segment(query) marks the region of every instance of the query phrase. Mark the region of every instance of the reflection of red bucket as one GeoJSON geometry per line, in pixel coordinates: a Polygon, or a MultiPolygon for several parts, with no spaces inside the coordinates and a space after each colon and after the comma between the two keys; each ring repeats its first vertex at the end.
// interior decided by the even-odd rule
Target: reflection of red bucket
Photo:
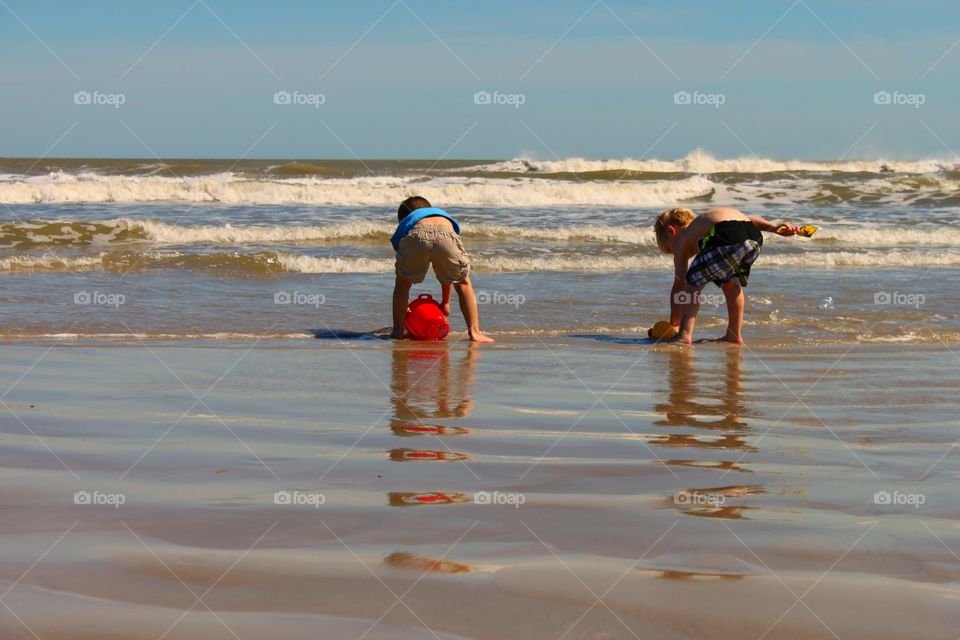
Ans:
{"type": "Polygon", "coordinates": [[[421,294],[410,304],[404,323],[407,330],[412,338],[420,340],[443,340],[449,332],[450,328],[446,318],[441,309],[440,305],[434,300],[430,294],[421,294]]]}
{"type": "Polygon", "coordinates": [[[395,435],[403,437],[412,436],[426,436],[430,435],[435,436],[458,436],[465,435],[469,433],[467,429],[460,427],[449,427],[438,425],[415,425],[393,424],[391,429],[395,435]]]}
{"type": "Polygon", "coordinates": [[[455,498],[444,493],[436,492],[435,493],[415,494],[405,499],[406,502],[426,504],[441,504],[454,502],[455,498]]]}
{"type": "Polygon", "coordinates": [[[421,462],[438,462],[461,461],[469,459],[466,454],[450,451],[428,450],[423,450],[404,448],[391,449],[388,453],[391,460],[398,462],[416,461],[421,462]]]}
{"type": "Polygon", "coordinates": [[[418,493],[396,492],[392,492],[388,494],[388,499],[390,506],[395,506],[399,507],[408,506],[433,505],[438,505],[458,503],[463,503],[468,501],[467,495],[459,492],[450,493],[442,492],[426,492],[418,493]]]}
{"type": "Polygon", "coordinates": [[[401,457],[406,460],[443,460],[443,452],[435,451],[429,451],[410,450],[402,452],[401,457]]]}

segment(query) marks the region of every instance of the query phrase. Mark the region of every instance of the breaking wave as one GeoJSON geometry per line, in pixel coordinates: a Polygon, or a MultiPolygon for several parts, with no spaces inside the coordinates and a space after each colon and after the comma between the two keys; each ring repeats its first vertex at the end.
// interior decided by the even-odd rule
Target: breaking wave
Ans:
{"type": "MultiPolygon", "coordinates": [[[[158,245],[187,245],[194,244],[225,245],[292,244],[351,245],[367,243],[385,245],[395,228],[389,223],[367,220],[317,225],[182,225],[147,219],[121,218],[107,221],[25,221],[0,224],[0,247],[28,248],[35,247],[105,246],[129,243],[148,243],[158,245]]],[[[526,226],[479,223],[462,225],[463,236],[471,242],[500,240],[505,241],[607,243],[653,246],[654,239],[649,219],[638,217],[635,224],[614,225],[604,224],[580,224],[549,226],[526,226]]],[[[943,226],[927,225],[877,227],[846,225],[825,225],[810,242],[813,246],[842,245],[855,247],[870,246],[960,246],[960,235],[945,232],[943,226]]],[[[768,239],[775,243],[785,241],[768,234],[768,239]]]]}
{"type": "MultiPolygon", "coordinates": [[[[0,272],[17,273],[44,272],[71,272],[101,270],[122,273],[152,269],[172,269],[207,272],[240,277],[284,273],[390,273],[394,266],[394,259],[362,256],[317,256],[271,251],[245,253],[235,252],[188,254],[171,251],[124,251],[72,257],[48,254],[0,257],[0,272]]],[[[519,256],[486,255],[476,252],[471,259],[475,270],[481,273],[540,272],[624,272],[669,269],[671,264],[665,256],[649,253],[645,255],[593,255],[578,253],[563,255],[540,254],[519,256]]],[[[768,251],[762,258],[763,267],[846,268],[895,268],[960,266],[960,251],[918,252],[903,249],[885,252],[819,251],[780,254],[768,251]]]]}

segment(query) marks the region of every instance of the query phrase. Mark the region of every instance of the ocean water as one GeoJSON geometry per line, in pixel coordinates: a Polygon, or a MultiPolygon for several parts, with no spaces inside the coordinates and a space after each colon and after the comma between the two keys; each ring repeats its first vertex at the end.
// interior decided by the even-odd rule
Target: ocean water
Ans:
{"type": "MultiPolygon", "coordinates": [[[[681,204],[696,209],[725,205],[770,218],[822,226],[814,239],[768,237],[748,288],[747,339],[772,343],[957,342],[960,336],[956,302],[960,287],[952,274],[960,262],[960,236],[950,231],[960,209],[960,169],[949,162],[719,160],[696,151],[678,161],[511,160],[494,162],[358,161],[274,161],[0,160],[0,282],[2,337],[13,341],[54,338],[143,339],[294,338],[373,331],[388,324],[393,258],[388,239],[395,225],[396,204],[416,193],[449,210],[463,223],[463,238],[472,258],[484,329],[502,336],[639,333],[666,315],[671,263],[655,246],[650,224],[657,212],[681,204]]],[[[718,294],[704,306],[703,331],[722,332],[725,314],[718,294]]],[[[415,291],[440,292],[432,277],[415,291]]]]}
{"type": "MultiPolygon", "coordinates": [[[[679,161],[368,162],[0,160],[0,316],[4,509],[0,538],[0,637],[74,640],[244,637],[323,638],[693,638],[846,639],[953,638],[960,623],[955,449],[960,241],[952,231],[959,207],[956,167],[935,161],[815,163],[715,159],[697,152],[679,161]],[[657,252],[650,227],[654,214],[680,203],[696,209],[728,204],[770,218],[822,226],[813,239],[768,237],[748,288],[746,347],[649,344],[644,330],[666,315],[672,262],[657,252]],[[370,332],[389,323],[393,255],[388,242],[399,200],[417,192],[462,220],[484,327],[499,344],[473,348],[458,333],[442,344],[379,340],[370,332]]],[[[726,314],[719,296],[705,303],[698,326],[704,337],[722,332],[726,314]]],[[[416,290],[439,292],[431,280],[416,290]]]]}

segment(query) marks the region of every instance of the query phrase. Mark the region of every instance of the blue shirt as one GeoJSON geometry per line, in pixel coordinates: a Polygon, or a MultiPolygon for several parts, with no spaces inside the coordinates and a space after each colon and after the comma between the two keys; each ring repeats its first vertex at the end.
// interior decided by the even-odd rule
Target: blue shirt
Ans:
{"type": "Polygon", "coordinates": [[[407,236],[413,227],[422,220],[429,217],[441,217],[445,218],[451,222],[456,233],[460,235],[460,227],[456,220],[450,216],[447,212],[439,208],[433,207],[416,209],[406,216],[399,224],[390,241],[396,251],[398,248],[400,240],[407,236]]]}

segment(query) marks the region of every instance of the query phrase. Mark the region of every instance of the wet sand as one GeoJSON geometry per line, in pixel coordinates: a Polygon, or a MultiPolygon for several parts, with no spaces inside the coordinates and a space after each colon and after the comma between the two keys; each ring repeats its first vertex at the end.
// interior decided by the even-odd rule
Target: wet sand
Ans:
{"type": "Polygon", "coordinates": [[[641,339],[551,336],[545,343],[528,337],[479,350],[454,341],[438,344],[321,340],[198,345],[167,344],[6,346],[1,371],[3,520],[0,529],[0,636],[13,639],[402,638],[954,638],[960,621],[960,534],[956,493],[957,356],[944,347],[847,345],[796,348],[648,346],[641,339]]]}

